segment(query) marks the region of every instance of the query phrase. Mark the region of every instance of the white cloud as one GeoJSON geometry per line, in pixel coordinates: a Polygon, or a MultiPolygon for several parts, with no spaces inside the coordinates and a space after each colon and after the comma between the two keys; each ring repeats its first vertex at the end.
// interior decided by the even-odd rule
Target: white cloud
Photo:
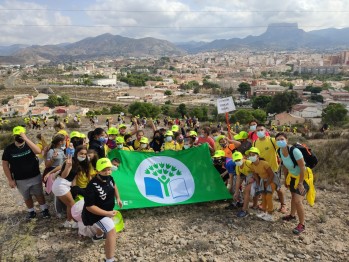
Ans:
{"type": "MultiPolygon", "coordinates": [[[[337,0],[326,1],[322,0],[267,0],[263,1],[257,0],[237,0],[231,1],[221,0],[105,0],[94,0],[91,5],[86,4],[78,8],[89,10],[85,12],[72,12],[39,10],[25,11],[8,11],[0,10],[0,45],[19,43],[24,44],[55,44],[63,42],[71,42],[80,40],[85,37],[94,36],[105,33],[119,34],[124,36],[140,38],[149,36],[169,40],[174,42],[195,41],[210,41],[216,39],[239,37],[245,37],[249,35],[257,35],[264,32],[268,24],[284,22],[298,22],[299,26],[306,31],[317,29],[333,27],[349,27],[349,19],[347,19],[349,8],[349,1],[337,0]],[[92,25],[92,27],[76,27],[76,25],[92,25]],[[46,25],[61,25],[56,27],[44,26],[46,25]],[[7,25],[23,25],[21,26],[5,26],[7,25]],[[27,25],[37,25],[32,27],[27,25]]],[[[43,9],[50,8],[49,0],[45,5],[34,3],[34,0],[25,2],[8,0],[0,4],[0,9],[43,9]]],[[[71,7],[61,6],[60,9],[68,9],[71,7]]]]}

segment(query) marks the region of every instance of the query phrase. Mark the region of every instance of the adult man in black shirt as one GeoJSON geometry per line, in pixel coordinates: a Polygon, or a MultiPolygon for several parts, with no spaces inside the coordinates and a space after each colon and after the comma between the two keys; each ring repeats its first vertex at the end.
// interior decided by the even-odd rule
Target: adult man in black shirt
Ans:
{"type": "Polygon", "coordinates": [[[23,198],[28,209],[27,219],[31,219],[36,217],[32,195],[36,195],[35,196],[40,205],[41,211],[43,218],[49,218],[50,216],[45,200],[43,192],[42,183],[38,160],[35,154],[40,154],[41,152],[40,148],[31,141],[25,134],[25,128],[21,126],[18,126],[13,129],[13,134],[15,142],[7,146],[4,151],[2,158],[2,162],[4,173],[8,180],[9,185],[12,189],[17,187],[23,198]]]}

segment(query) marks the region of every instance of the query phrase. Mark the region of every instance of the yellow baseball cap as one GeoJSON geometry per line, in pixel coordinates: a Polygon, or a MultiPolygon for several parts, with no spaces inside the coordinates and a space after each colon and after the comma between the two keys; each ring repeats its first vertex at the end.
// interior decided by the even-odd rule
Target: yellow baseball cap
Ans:
{"type": "Polygon", "coordinates": [[[81,138],[81,136],[80,132],[76,131],[72,131],[70,134],[70,139],[76,137],[77,138],[81,138]]]}
{"type": "Polygon", "coordinates": [[[173,132],[169,130],[170,131],[166,131],[165,136],[173,136],[173,132]]]}
{"type": "Polygon", "coordinates": [[[13,128],[13,135],[20,135],[22,133],[26,133],[26,129],[24,127],[20,126],[17,126],[13,128]]]}
{"type": "Polygon", "coordinates": [[[223,135],[219,135],[216,139],[216,142],[218,142],[222,139],[223,139],[227,138],[223,135]]]}
{"type": "Polygon", "coordinates": [[[117,128],[115,127],[111,127],[107,130],[107,134],[110,135],[117,135],[119,132],[117,128]]]}
{"type": "Polygon", "coordinates": [[[149,143],[149,141],[147,137],[143,137],[140,139],[140,143],[147,144],[149,143]]]}
{"type": "Polygon", "coordinates": [[[243,156],[241,152],[237,151],[236,151],[232,154],[232,158],[234,162],[240,160],[244,159],[243,158],[243,156]]]}
{"type": "Polygon", "coordinates": [[[218,150],[216,151],[215,152],[215,153],[213,157],[214,158],[226,157],[225,156],[225,152],[222,150],[218,150]]]}
{"type": "Polygon", "coordinates": [[[178,132],[179,130],[179,126],[177,125],[172,125],[172,129],[171,127],[172,132],[178,132]]]}
{"type": "Polygon", "coordinates": [[[123,128],[127,128],[125,124],[121,124],[117,127],[120,129],[123,128]]]}
{"type": "Polygon", "coordinates": [[[125,142],[124,137],[118,136],[115,140],[117,144],[123,144],[125,142]]]}
{"type": "Polygon", "coordinates": [[[259,149],[255,147],[252,147],[244,153],[247,155],[249,155],[251,153],[255,153],[259,155],[260,155],[260,150],[259,149]]]}
{"type": "Polygon", "coordinates": [[[98,172],[104,170],[106,168],[111,168],[112,166],[112,165],[111,161],[107,158],[101,158],[97,161],[96,165],[96,169],[98,172]]]}
{"type": "Polygon", "coordinates": [[[236,140],[240,140],[249,138],[248,137],[248,133],[245,131],[240,131],[242,132],[238,132],[240,133],[234,136],[235,141],[236,140]]]}
{"type": "Polygon", "coordinates": [[[84,133],[80,133],[80,138],[86,138],[86,135],[84,133]]]}
{"type": "Polygon", "coordinates": [[[192,136],[197,137],[197,132],[195,131],[190,131],[189,134],[189,136],[192,136]]]}

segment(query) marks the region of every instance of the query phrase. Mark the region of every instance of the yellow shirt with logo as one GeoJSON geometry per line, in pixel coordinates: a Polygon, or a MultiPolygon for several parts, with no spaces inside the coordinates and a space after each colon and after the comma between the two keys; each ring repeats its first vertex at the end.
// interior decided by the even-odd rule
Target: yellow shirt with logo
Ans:
{"type": "Polygon", "coordinates": [[[180,146],[177,142],[173,141],[169,141],[171,142],[165,142],[162,147],[162,151],[167,150],[172,150],[177,151],[181,150],[180,147],[180,146]]]}
{"type": "Polygon", "coordinates": [[[252,145],[260,150],[260,158],[264,158],[269,164],[274,173],[278,170],[279,166],[277,159],[277,150],[278,148],[276,144],[275,138],[267,137],[266,136],[264,140],[260,140],[259,137],[252,145]]]}
{"type": "Polygon", "coordinates": [[[251,167],[252,167],[252,162],[249,160],[245,160],[243,166],[236,166],[236,173],[238,176],[243,175],[248,176],[248,175],[253,173],[253,171],[251,167]]]}
{"type": "Polygon", "coordinates": [[[251,165],[251,169],[254,173],[258,174],[258,176],[262,179],[266,179],[268,176],[269,175],[267,171],[270,166],[267,161],[262,160],[261,159],[257,165],[253,164],[251,165]]]}

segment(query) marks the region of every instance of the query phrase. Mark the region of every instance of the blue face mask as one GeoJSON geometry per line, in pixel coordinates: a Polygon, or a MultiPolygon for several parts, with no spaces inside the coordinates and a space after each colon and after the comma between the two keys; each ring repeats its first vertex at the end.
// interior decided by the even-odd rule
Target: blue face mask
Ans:
{"type": "Polygon", "coordinates": [[[265,136],[265,131],[257,131],[257,136],[260,138],[264,138],[265,136]]]}
{"type": "Polygon", "coordinates": [[[280,141],[276,141],[276,145],[280,148],[283,148],[287,146],[287,144],[286,140],[278,140],[280,141]]]}
{"type": "Polygon", "coordinates": [[[255,131],[257,126],[256,125],[252,125],[251,127],[250,125],[250,130],[253,131],[255,131]]]}
{"type": "Polygon", "coordinates": [[[108,139],[104,137],[99,137],[98,140],[99,141],[102,143],[105,143],[103,144],[107,143],[107,141],[108,139]]]}

